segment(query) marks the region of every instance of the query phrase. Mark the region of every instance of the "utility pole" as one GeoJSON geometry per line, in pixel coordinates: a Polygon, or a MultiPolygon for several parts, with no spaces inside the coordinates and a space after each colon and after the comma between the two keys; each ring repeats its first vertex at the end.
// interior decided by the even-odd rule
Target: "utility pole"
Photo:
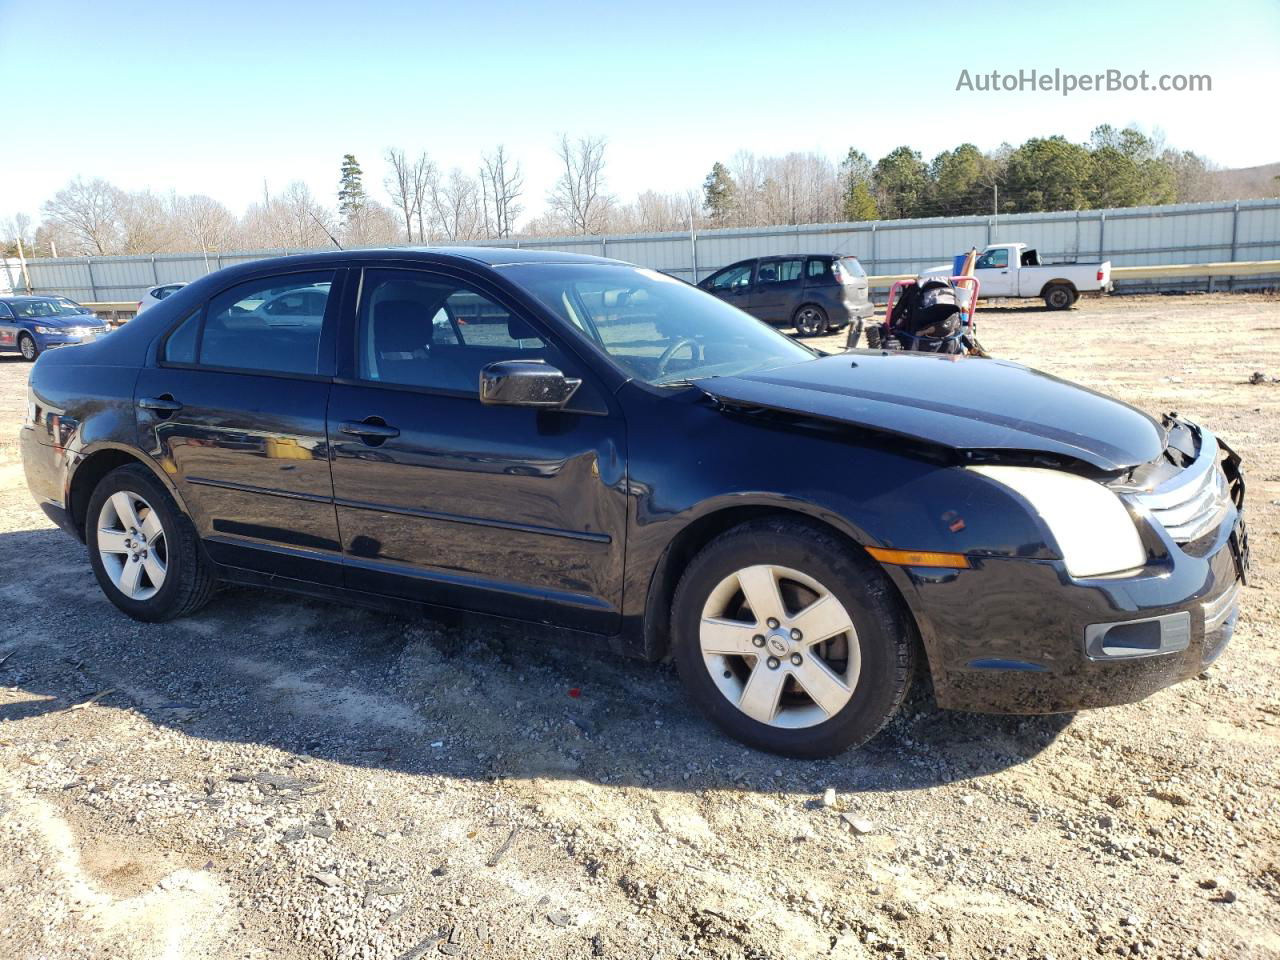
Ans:
{"type": "Polygon", "coordinates": [[[998,182],[993,180],[993,230],[995,229],[998,219],[998,182]]]}

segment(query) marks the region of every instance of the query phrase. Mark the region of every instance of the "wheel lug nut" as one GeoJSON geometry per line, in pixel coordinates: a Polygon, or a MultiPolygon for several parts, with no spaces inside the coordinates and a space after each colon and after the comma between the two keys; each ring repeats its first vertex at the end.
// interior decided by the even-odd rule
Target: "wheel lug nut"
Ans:
{"type": "Polygon", "coordinates": [[[793,641],[798,641],[802,640],[802,632],[798,629],[792,629],[790,632],[790,636],[793,641]]]}
{"type": "Polygon", "coordinates": [[[790,659],[792,664],[795,666],[800,666],[803,662],[801,654],[795,653],[797,654],[792,654],[790,659]]]}
{"type": "Polygon", "coordinates": [[[752,639],[753,645],[757,647],[763,647],[765,643],[765,638],[761,635],[755,635],[752,639]]]}
{"type": "Polygon", "coordinates": [[[777,629],[779,625],[779,621],[775,618],[770,618],[767,620],[767,624],[770,629],[777,629]]]}
{"type": "Polygon", "coordinates": [[[770,656],[767,660],[767,664],[770,669],[776,669],[780,666],[780,661],[775,657],[770,656]]]}

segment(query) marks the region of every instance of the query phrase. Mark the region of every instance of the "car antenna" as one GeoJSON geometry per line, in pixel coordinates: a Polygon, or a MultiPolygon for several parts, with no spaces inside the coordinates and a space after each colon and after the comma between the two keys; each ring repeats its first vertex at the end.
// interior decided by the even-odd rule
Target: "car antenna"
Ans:
{"type": "Polygon", "coordinates": [[[341,245],[321,220],[312,212],[308,211],[309,214],[315,222],[329,238],[336,247],[340,250],[344,249],[341,245]]]}

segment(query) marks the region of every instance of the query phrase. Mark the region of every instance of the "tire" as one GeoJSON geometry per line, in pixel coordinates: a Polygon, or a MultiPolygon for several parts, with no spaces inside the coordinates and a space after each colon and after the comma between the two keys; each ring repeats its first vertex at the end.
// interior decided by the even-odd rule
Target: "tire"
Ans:
{"type": "Polygon", "coordinates": [[[816,304],[805,304],[798,308],[793,316],[793,324],[799,336],[809,336],[825,334],[828,328],[828,319],[824,310],[816,304]]]}
{"type": "Polygon", "coordinates": [[[728,735],[754,748],[794,757],[826,757],[869,741],[888,722],[905,698],[914,669],[916,640],[909,614],[876,564],[820,525],[790,518],[772,518],[744,524],[715,539],[695,556],[681,578],[673,600],[672,628],[674,657],[686,691],[708,718],[728,735]],[[754,592],[762,608],[777,600],[782,612],[775,618],[754,615],[747,597],[754,592]],[[828,637],[816,643],[802,635],[806,624],[828,637]]]}
{"type": "Polygon", "coordinates": [[[28,362],[32,362],[36,359],[40,352],[39,348],[33,337],[28,333],[25,332],[19,335],[18,344],[20,353],[24,360],[28,362]]]}
{"type": "Polygon", "coordinates": [[[1067,284],[1052,284],[1044,290],[1042,296],[1048,310],[1062,310],[1070,308],[1075,302],[1077,295],[1075,290],[1067,284]]]}
{"type": "Polygon", "coordinates": [[[217,582],[210,563],[204,555],[196,530],[165,488],[143,465],[121,466],[105,476],[91,494],[85,521],[85,537],[94,574],[107,598],[131,618],[147,622],[163,622],[191,613],[205,605],[214,593],[217,582]]]}

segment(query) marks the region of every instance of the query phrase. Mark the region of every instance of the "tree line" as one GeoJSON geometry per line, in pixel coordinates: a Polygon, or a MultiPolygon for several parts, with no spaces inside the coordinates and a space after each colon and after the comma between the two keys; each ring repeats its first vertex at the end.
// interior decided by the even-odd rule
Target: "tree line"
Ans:
{"type": "Polygon", "coordinates": [[[516,237],[675,231],[735,226],[754,227],[811,223],[1118,207],[1228,199],[1211,163],[1193,152],[1176,150],[1137,128],[1096,127],[1086,144],[1055,135],[985,152],[967,142],[927,160],[909,146],[898,147],[875,161],[853,147],[839,163],[812,151],[765,157],[744,151],[714,165],[701,185],[682,192],[643,191],[627,203],[608,190],[606,139],[560,135],[554,145],[558,171],[539,216],[523,218],[529,196],[521,164],[501,145],[483,155],[472,173],[458,167],[442,170],[427,153],[388,147],[381,158],[385,202],[371,194],[363,166],[352,153],[342,157],[332,202],[298,180],[273,193],[264,184],[263,197],[238,216],[213,196],[124,190],[100,178],[75,178],[43,204],[39,223],[20,213],[0,228],[0,246],[8,256],[21,249],[29,256],[138,254],[472,242],[516,237]]]}

